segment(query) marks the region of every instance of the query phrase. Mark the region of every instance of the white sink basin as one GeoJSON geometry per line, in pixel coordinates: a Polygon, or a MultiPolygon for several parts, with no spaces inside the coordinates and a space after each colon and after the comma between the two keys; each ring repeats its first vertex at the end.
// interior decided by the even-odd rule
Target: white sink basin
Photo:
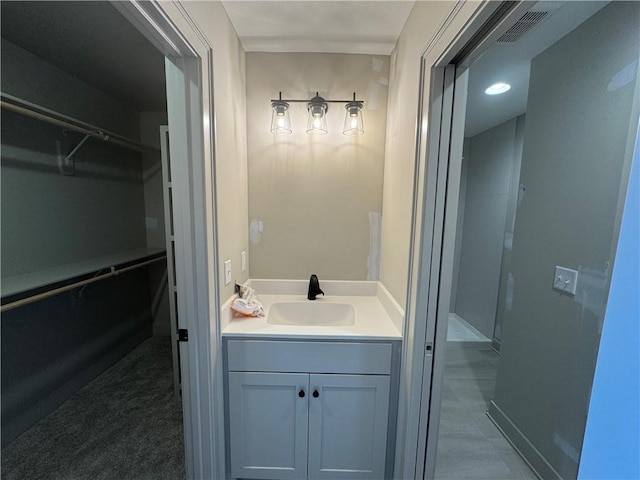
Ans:
{"type": "Polygon", "coordinates": [[[355,321],[355,312],[352,304],[340,303],[325,303],[310,301],[306,302],[278,302],[271,305],[268,312],[267,323],[279,325],[322,326],[347,326],[354,325],[355,321]]]}

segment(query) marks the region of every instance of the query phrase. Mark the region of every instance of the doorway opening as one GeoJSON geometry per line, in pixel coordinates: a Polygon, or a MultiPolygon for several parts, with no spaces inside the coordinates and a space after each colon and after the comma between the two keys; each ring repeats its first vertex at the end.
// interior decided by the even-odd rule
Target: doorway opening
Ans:
{"type": "Polygon", "coordinates": [[[185,475],[185,451],[175,309],[176,284],[167,281],[175,267],[173,260],[169,163],[162,164],[160,127],[168,123],[164,56],[110,2],[7,2],[2,4],[2,343],[2,406],[3,474],[8,478],[61,477],[93,477],[106,470],[123,479],[158,474],[181,478],[185,475]]]}
{"type": "Polygon", "coordinates": [[[437,314],[434,370],[427,447],[426,476],[437,478],[577,478],[590,395],[628,177],[638,123],[639,5],[621,2],[539,2],[525,10],[522,5],[510,13],[510,21],[499,24],[484,43],[456,64],[452,100],[451,155],[446,151],[449,172],[447,206],[439,292],[442,305],[437,314]],[[490,89],[502,83],[502,94],[490,89]]]}

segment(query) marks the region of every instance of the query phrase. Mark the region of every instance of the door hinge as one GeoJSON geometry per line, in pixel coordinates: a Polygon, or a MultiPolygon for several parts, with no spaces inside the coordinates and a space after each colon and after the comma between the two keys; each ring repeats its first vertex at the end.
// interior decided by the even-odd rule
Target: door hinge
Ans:
{"type": "Polygon", "coordinates": [[[181,342],[187,342],[188,340],[188,330],[186,329],[179,329],[178,332],[178,341],[181,342]]]}

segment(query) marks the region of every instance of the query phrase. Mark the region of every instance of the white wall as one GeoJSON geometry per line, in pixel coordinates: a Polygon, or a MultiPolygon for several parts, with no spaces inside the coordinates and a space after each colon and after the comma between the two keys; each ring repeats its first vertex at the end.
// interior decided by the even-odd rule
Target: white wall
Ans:
{"type": "Polygon", "coordinates": [[[415,165],[416,127],[419,97],[421,56],[429,41],[451,10],[455,2],[443,1],[420,1],[415,4],[395,47],[391,57],[388,115],[386,134],[383,198],[383,220],[381,258],[381,281],[400,305],[405,309],[407,295],[411,218],[413,203],[413,186],[415,165]]]}
{"type": "Polygon", "coordinates": [[[213,86],[216,130],[217,136],[215,145],[216,191],[218,231],[219,271],[220,298],[223,301],[234,294],[234,282],[242,283],[248,279],[248,271],[240,272],[241,251],[248,251],[247,143],[246,134],[246,90],[245,53],[234,29],[221,3],[217,1],[200,2],[196,1],[180,2],[213,47],[213,86]],[[229,285],[224,286],[224,274],[223,261],[231,259],[233,280],[229,285]]]}
{"type": "Polygon", "coordinates": [[[370,211],[379,216],[382,210],[382,193],[389,56],[310,53],[247,53],[247,103],[252,106],[247,112],[249,180],[249,218],[263,221],[263,231],[259,238],[252,239],[250,249],[250,273],[252,278],[281,278],[308,279],[313,272],[321,279],[360,280],[377,279],[378,264],[374,259],[370,270],[368,260],[379,248],[378,242],[371,246],[370,211]],[[283,98],[310,99],[318,90],[324,99],[351,99],[354,91],[365,102],[363,110],[365,134],[346,137],[342,132],[345,115],[344,104],[330,103],[327,115],[328,135],[307,135],[306,128],[308,116],[305,103],[292,103],[289,110],[293,131],[291,135],[275,135],[270,132],[271,101],[281,90],[283,98]]]}

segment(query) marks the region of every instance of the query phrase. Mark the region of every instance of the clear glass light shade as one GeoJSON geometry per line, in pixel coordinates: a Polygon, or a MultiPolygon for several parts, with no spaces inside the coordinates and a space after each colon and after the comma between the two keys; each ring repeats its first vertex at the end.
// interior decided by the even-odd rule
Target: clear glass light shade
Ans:
{"type": "Polygon", "coordinates": [[[272,111],[271,132],[274,134],[291,134],[292,132],[291,123],[288,110],[289,106],[287,102],[272,102],[272,111]]]}
{"type": "Polygon", "coordinates": [[[310,101],[307,106],[309,114],[306,133],[310,134],[318,134],[322,135],[328,132],[326,119],[327,103],[318,97],[316,97],[310,101]],[[322,101],[316,101],[317,98],[322,101]]]}
{"type": "Polygon", "coordinates": [[[343,132],[346,135],[356,135],[364,133],[364,128],[362,110],[363,105],[362,102],[354,102],[346,103],[345,107],[346,111],[343,132]]]}

